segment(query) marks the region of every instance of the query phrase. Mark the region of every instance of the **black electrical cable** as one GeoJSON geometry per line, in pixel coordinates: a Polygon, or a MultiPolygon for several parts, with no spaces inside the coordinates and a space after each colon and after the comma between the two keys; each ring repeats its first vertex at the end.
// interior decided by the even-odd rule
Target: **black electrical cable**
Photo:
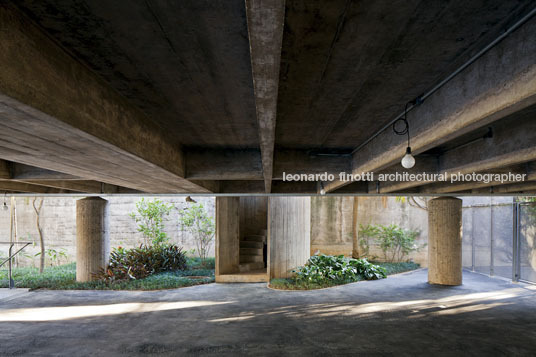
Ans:
{"type": "Polygon", "coordinates": [[[406,146],[410,147],[410,141],[409,124],[407,118],[408,105],[412,104],[414,102],[407,102],[405,106],[404,113],[403,117],[401,117],[394,121],[392,125],[393,131],[398,135],[407,135],[408,145],[406,146]],[[397,123],[403,123],[404,125],[401,129],[397,129],[397,123]]]}
{"type": "MultiPolygon", "coordinates": [[[[526,22],[533,16],[536,14],[536,8],[534,8],[514,24],[507,29],[490,43],[468,60],[456,70],[431,89],[419,97],[419,101],[411,106],[409,109],[412,110],[415,106],[420,104],[439,89],[465,69],[498,43],[526,22]]],[[[402,114],[401,114],[395,119],[383,127],[358,146],[352,150],[351,155],[358,151],[377,137],[390,126],[400,119],[402,115],[406,116],[407,110],[402,114]]]]}

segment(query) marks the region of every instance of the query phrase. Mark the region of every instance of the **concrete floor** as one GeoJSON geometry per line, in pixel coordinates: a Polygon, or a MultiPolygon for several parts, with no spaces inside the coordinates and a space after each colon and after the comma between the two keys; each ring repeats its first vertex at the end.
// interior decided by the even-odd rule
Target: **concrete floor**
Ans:
{"type": "Polygon", "coordinates": [[[20,294],[14,299],[0,300],[0,355],[130,356],[163,355],[270,355],[279,356],[312,355],[481,356],[509,355],[534,356],[536,352],[536,287],[499,280],[468,272],[464,272],[464,285],[459,287],[430,286],[426,282],[426,270],[421,270],[378,281],[362,282],[324,290],[302,292],[269,290],[265,284],[213,284],[173,290],[153,292],[39,291],[20,294]]]}

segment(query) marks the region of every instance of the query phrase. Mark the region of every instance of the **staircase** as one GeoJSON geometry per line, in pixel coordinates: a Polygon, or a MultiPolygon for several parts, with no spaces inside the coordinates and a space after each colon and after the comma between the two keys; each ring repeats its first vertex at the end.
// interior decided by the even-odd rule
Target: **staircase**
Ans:
{"type": "Polygon", "coordinates": [[[255,235],[249,235],[242,238],[239,243],[239,272],[241,273],[262,270],[266,269],[265,268],[263,257],[263,247],[266,240],[266,234],[264,230],[261,234],[255,235]]]}
{"type": "Polygon", "coordinates": [[[221,283],[249,283],[268,282],[269,280],[263,257],[263,249],[267,234],[264,229],[260,234],[254,235],[249,235],[242,237],[239,243],[239,272],[232,274],[224,274],[216,276],[216,282],[221,283]]]}

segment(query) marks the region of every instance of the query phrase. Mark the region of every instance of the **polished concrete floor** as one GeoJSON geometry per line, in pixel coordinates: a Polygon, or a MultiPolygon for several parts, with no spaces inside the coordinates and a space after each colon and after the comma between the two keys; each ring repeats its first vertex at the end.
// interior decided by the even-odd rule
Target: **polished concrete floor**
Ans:
{"type": "Polygon", "coordinates": [[[46,291],[24,292],[15,297],[0,300],[0,355],[93,356],[112,356],[253,355],[294,356],[298,355],[427,356],[536,356],[536,287],[464,272],[464,286],[454,287],[431,286],[426,283],[426,270],[420,270],[379,281],[362,282],[329,289],[303,292],[270,290],[263,284],[213,284],[173,290],[152,292],[70,291],[46,291]]]}

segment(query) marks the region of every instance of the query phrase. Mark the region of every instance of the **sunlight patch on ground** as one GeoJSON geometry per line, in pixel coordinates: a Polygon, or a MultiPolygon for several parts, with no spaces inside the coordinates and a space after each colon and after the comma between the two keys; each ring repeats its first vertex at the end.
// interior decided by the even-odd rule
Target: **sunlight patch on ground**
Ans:
{"type": "Polygon", "coordinates": [[[51,307],[25,308],[0,310],[0,322],[51,321],[67,320],[72,319],[125,314],[130,313],[142,313],[164,311],[181,309],[234,303],[232,302],[208,301],[182,301],[180,302],[161,302],[139,303],[126,303],[102,305],[72,306],[51,307]]]}

